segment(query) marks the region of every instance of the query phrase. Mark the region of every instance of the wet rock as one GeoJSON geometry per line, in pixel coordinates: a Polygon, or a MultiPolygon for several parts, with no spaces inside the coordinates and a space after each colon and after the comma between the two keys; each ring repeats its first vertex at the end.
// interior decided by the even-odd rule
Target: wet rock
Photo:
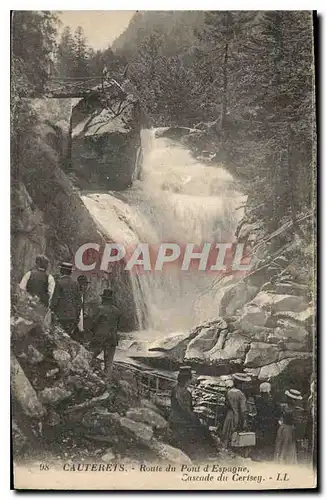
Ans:
{"type": "Polygon", "coordinates": [[[153,439],[151,442],[150,448],[160,459],[169,463],[183,464],[187,465],[191,465],[192,463],[191,459],[183,452],[179,449],[173,447],[169,445],[153,439]]]}
{"type": "Polygon", "coordinates": [[[166,337],[159,339],[149,346],[148,349],[149,352],[162,352],[166,354],[171,358],[178,360],[182,360],[186,349],[189,343],[195,335],[195,331],[183,333],[175,333],[166,337]]]}
{"type": "Polygon", "coordinates": [[[141,422],[149,425],[155,429],[163,429],[167,427],[167,423],[165,419],[160,415],[148,408],[132,408],[126,412],[126,417],[137,422],[141,422]]]}
{"type": "Polygon", "coordinates": [[[249,343],[247,338],[234,332],[229,333],[224,345],[224,349],[220,349],[215,346],[209,351],[206,354],[209,360],[216,362],[224,360],[240,359],[244,359],[249,343]]]}
{"type": "Polygon", "coordinates": [[[269,344],[261,342],[252,342],[251,345],[250,350],[247,352],[245,360],[244,365],[249,368],[255,368],[263,366],[268,364],[273,363],[279,360],[279,355],[280,351],[276,345],[269,344]]]}
{"type": "Polygon", "coordinates": [[[11,387],[12,395],[18,402],[24,413],[28,416],[38,418],[40,419],[46,415],[47,411],[40,401],[34,389],[14,355],[11,355],[11,387]]]}
{"type": "Polygon", "coordinates": [[[217,342],[219,335],[219,331],[216,327],[210,326],[212,327],[203,328],[199,334],[192,340],[188,344],[185,354],[185,359],[204,359],[206,356],[206,352],[211,350],[217,342]]]}

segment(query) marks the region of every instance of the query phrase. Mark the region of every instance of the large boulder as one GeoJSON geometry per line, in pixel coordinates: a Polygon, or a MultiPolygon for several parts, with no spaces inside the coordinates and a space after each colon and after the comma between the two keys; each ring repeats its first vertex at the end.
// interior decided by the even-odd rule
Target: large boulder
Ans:
{"type": "Polygon", "coordinates": [[[209,361],[217,363],[227,360],[240,360],[244,359],[246,352],[248,348],[249,342],[247,338],[235,332],[231,332],[233,333],[229,333],[224,344],[222,350],[219,345],[214,346],[211,350],[206,353],[206,355],[209,361]]]}
{"type": "Polygon", "coordinates": [[[291,320],[284,319],[280,319],[278,322],[278,326],[271,335],[270,338],[273,337],[276,339],[280,340],[304,342],[308,341],[309,334],[307,330],[302,326],[291,320]]]}
{"type": "Polygon", "coordinates": [[[11,355],[11,389],[13,398],[18,402],[24,414],[30,417],[40,419],[46,415],[47,411],[46,409],[40,401],[34,389],[14,355],[11,355]]]}
{"type": "Polygon", "coordinates": [[[240,325],[240,329],[244,330],[243,329],[243,323],[245,329],[248,324],[260,327],[266,326],[265,325],[269,316],[268,311],[261,307],[256,304],[249,303],[243,308],[241,312],[240,325]]]}
{"type": "Polygon", "coordinates": [[[154,411],[149,408],[144,407],[142,408],[132,408],[126,412],[126,417],[136,422],[141,422],[149,425],[155,429],[163,429],[167,427],[167,423],[165,419],[160,415],[154,411]]]}
{"type": "Polygon", "coordinates": [[[150,448],[158,457],[160,459],[168,463],[173,463],[180,464],[191,465],[192,463],[191,459],[183,452],[179,449],[173,447],[165,443],[163,443],[157,440],[153,439],[151,442],[150,448]]]}
{"type": "Polygon", "coordinates": [[[72,140],[71,153],[72,169],[77,178],[77,185],[82,188],[102,188],[114,190],[125,189],[130,186],[137,175],[140,146],[140,108],[138,103],[131,94],[126,94],[113,87],[112,89],[106,89],[106,95],[96,92],[81,100],[73,107],[71,120],[72,140]]]}
{"type": "Polygon", "coordinates": [[[148,346],[148,352],[151,353],[158,352],[165,353],[166,356],[170,358],[178,361],[182,361],[185,351],[190,341],[196,335],[192,330],[191,332],[181,333],[180,332],[171,334],[170,335],[157,340],[148,346]]]}
{"type": "Polygon", "coordinates": [[[276,345],[259,342],[252,342],[251,345],[250,350],[247,352],[245,360],[244,365],[249,368],[255,368],[263,366],[268,364],[273,363],[279,360],[279,355],[280,351],[276,345]]]}
{"type": "Polygon", "coordinates": [[[296,313],[304,311],[308,308],[308,302],[306,298],[301,296],[289,295],[274,295],[273,297],[272,312],[273,314],[282,312],[287,311],[292,311],[296,313]]]}
{"type": "Polygon", "coordinates": [[[259,380],[264,380],[268,381],[273,379],[278,376],[287,368],[290,363],[291,359],[285,359],[274,363],[272,363],[265,366],[262,366],[258,375],[259,380]]]}
{"type": "Polygon", "coordinates": [[[119,422],[120,428],[125,432],[135,441],[141,444],[148,444],[151,440],[153,436],[153,431],[151,427],[141,422],[136,422],[126,417],[122,417],[119,422]]]}
{"type": "Polygon", "coordinates": [[[201,329],[203,330],[192,340],[188,343],[185,355],[185,359],[204,359],[206,355],[206,352],[211,350],[216,344],[219,337],[219,330],[212,326],[201,329]]]}
{"type": "Polygon", "coordinates": [[[255,286],[253,286],[243,281],[234,285],[231,285],[224,294],[223,298],[221,299],[219,313],[220,316],[227,316],[225,317],[233,316],[247,303],[253,299],[256,295],[259,289],[255,286]]]}

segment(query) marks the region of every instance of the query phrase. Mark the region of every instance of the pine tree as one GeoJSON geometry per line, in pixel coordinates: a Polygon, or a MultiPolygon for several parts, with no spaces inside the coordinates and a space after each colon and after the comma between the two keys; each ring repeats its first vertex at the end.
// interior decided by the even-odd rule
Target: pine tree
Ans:
{"type": "Polygon", "coordinates": [[[52,63],[53,54],[55,49],[58,18],[53,13],[46,11],[14,11],[12,17],[12,70],[14,78],[13,84],[19,86],[19,91],[34,92],[41,94],[45,84],[49,76],[49,70],[52,63]]]}
{"type": "Polygon", "coordinates": [[[58,46],[57,53],[56,63],[57,73],[61,78],[70,77],[74,75],[75,62],[75,53],[76,51],[75,46],[75,42],[71,32],[71,28],[69,26],[65,26],[58,46]]]}
{"type": "Polygon", "coordinates": [[[75,32],[74,40],[75,44],[74,69],[74,77],[84,77],[89,75],[88,58],[88,49],[86,40],[82,26],[78,26],[75,32]]]}

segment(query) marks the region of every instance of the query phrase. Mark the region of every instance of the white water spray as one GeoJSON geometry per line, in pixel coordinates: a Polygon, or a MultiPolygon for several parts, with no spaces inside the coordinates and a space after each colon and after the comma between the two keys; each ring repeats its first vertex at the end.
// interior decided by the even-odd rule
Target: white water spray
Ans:
{"type": "MultiPolygon", "coordinates": [[[[168,139],[155,137],[155,130],[142,131],[143,164],[142,169],[142,180],[135,182],[132,188],[121,192],[112,192],[108,194],[91,194],[83,196],[84,203],[93,216],[112,240],[126,247],[141,243],[159,244],[163,242],[174,242],[184,245],[188,243],[224,243],[230,242],[238,221],[242,215],[242,210],[236,210],[241,204],[243,198],[237,190],[232,177],[226,170],[218,166],[206,166],[196,161],[185,148],[168,139]]],[[[168,332],[184,331],[204,320],[214,318],[218,313],[219,305],[213,299],[207,303],[205,310],[196,310],[193,303],[205,289],[209,287],[214,278],[213,274],[196,271],[182,271],[177,267],[167,272],[153,272],[131,275],[134,296],[140,329],[148,328],[155,331],[168,332]],[[144,305],[147,319],[145,325],[144,318],[144,305]]]]}

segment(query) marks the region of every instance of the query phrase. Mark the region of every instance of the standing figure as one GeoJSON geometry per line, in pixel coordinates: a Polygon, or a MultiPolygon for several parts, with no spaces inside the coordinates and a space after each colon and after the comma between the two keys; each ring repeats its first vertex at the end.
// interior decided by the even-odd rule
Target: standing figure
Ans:
{"type": "Polygon", "coordinates": [[[74,333],[77,327],[80,316],[81,307],[82,307],[81,291],[78,283],[71,278],[72,271],[73,267],[72,264],[64,262],[60,266],[60,276],[56,283],[50,306],[50,307],[56,318],[65,331],[70,335],[74,333]]]}
{"type": "Polygon", "coordinates": [[[231,438],[233,433],[244,429],[246,422],[246,414],[247,410],[246,397],[244,393],[241,389],[244,382],[250,382],[251,378],[245,374],[239,373],[233,374],[233,386],[226,392],[226,401],[227,411],[223,427],[221,440],[224,447],[226,448],[230,446],[231,438]]]}
{"type": "Polygon", "coordinates": [[[86,275],[81,275],[77,277],[77,281],[79,285],[81,294],[81,309],[80,316],[78,324],[78,329],[80,333],[84,332],[85,326],[84,322],[86,314],[85,307],[85,295],[87,291],[89,285],[89,281],[86,275]]]}
{"type": "Polygon", "coordinates": [[[296,438],[298,423],[298,414],[300,409],[298,406],[299,401],[302,401],[302,396],[300,392],[293,389],[285,390],[286,402],[282,406],[282,414],[279,421],[279,427],[277,433],[275,448],[275,460],[280,463],[291,464],[296,464],[298,460],[297,455],[296,438]]]}
{"type": "Polygon", "coordinates": [[[171,407],[170,414],[168,419],[170,431],[172,435],[172,444],[179,447],[192,458],[200,458],[201,454],[205,458],[212,454],[217,452],[216,445],[213,438],[210,433],[209,429],[203,425],[193,410],[192,396],[188,388],[192,380],[192,372],[190,366],[182,366],[179,371],[177,380],[177,384],[173,389],[171,395],[171,407]]]}
{"type": "Polygon", "coordinates": [[[119,309],[114,305],[113,298],[113,292],[109,289],[104,289],[102,295],[102,303],[99,307],[94,317],[92,329],[93,335],[89,347],[93,352],[95,359],[103,350],[104,354],[104,363],[106,376],[110,378],[114,356],[118,342],[118,333],[120,318],[121,315],[119,309]]]}
{"type": "Polygon", "coordinates": [[[48,258],[43,255],[38,255],[35,260],[35,268],[27,272],[23,277],[19,285],[20,289],[25,290],[30,294],[37,296],[44,305],[48,306],[50,300],[53,294],[55,286],[55,281],[52,275],[47,273],[49,262],[48,258]]]}
{"type": "Polygon", "coordinates": [[[267,382],[262,382],[259,387],[260,394],[256,398],[256,407],[257,411],[256,424],[256,435],[257,439],[256,450],[258,459],[268,461],[273,459],[274,443],[275,445],[277,430],[277,421],[278,419],[275,401],[271,394],[271,384],[267,382]]]}

